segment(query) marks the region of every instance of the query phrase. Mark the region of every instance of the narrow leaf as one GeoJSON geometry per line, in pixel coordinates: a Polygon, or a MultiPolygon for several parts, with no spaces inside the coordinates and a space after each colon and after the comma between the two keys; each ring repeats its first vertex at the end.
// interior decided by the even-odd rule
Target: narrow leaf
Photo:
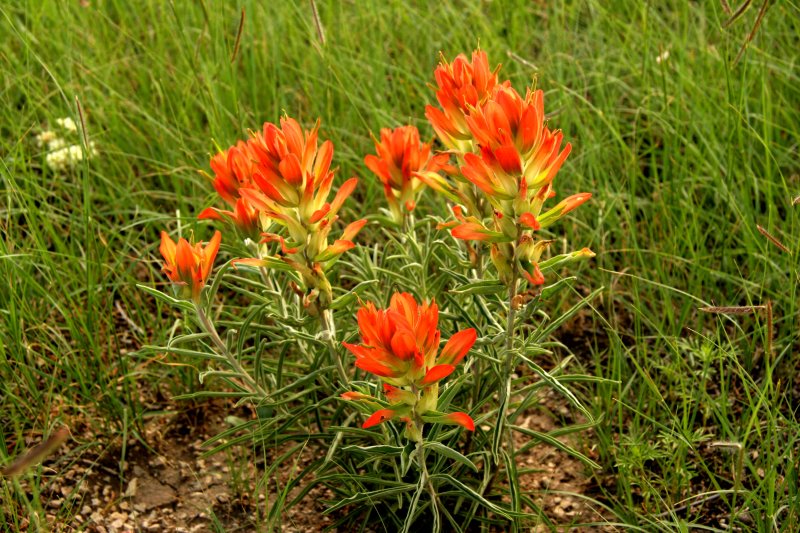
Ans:
{"type": "Polygon", "coordinates": [[[498,280],[483,280],[462,285],[449,291],[454,294],[465,295],[486,295],[495,294],[507,291],[505,284],[498,280]]]}
{"type": "Polygon", "coordinates": [[[462,454],[455,450],[438,442],[428,442],[424,444],[424,448],[432,450],[441,455],[451,459],[464,465],[471,469],[477,473],[478,469],[471,460],[462,454]]]}
{"type": "Polygon", "coordinates": [[[556,438],[548,434],[525,428],[518,426],[509,426],[514,430],[537,439],[550,445],[578,459],[591,468],[598,470],[603,469],[600,465],[585,455],[571,447],[565,444],[556,438]]]}
{"type": "Polygon", "coordinates": [[[187,311],[194,311],[193,305],[188,301],[177,299],[151,287],[141,284],[136,284],[136,287],[146,292],[157,299],[169,305],[180,308],[187,311]]]}

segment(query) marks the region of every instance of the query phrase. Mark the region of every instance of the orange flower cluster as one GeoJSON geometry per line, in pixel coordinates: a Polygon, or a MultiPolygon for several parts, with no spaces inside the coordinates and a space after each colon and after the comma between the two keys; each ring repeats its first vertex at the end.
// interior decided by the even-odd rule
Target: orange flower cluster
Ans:
{"type": "Polygon", "coordinates": [[[439,351],[438,306],[434,303],[419,303],[409,293],[395,293],[387,309],[377,309],[371,302],[361,306],[357,315],[361,341],[360,345],[342,343],[355,356],[357,367],[377,376],[383,381],[384,393],[388,403],[359,392],[349,392],[342,395],[343,399],[366,401],[381,408],[375,411],[364,424],[365,429],[396,417],[407,424],[407,432],[412,441],[421,439],[421,425],[425,422],[457,424],[474,431],[473,420],[464,413],[443,414],[437,411],[439,381],[450,375],[472,347],[476,339],[476,331],[471,328],[455,333],[439,351]]]}
{"type": "MultiPolygon", "coordinates": [[[[238,260],[234,263],[262,267],[274,266],[276,260],[295,270],[303,285],[304,304],[313,312],[326,309],[332,301],[332,289],[325,273],[341,254],[355,246],[353,239],[366,223],[365,218],[352,223],[345,228],[340,238],[329,244],[328,238],[345,200],[350,196],[358,182],[356,178],[349,179],[341,186],[332,201],[328,202],[334,179],[334,171],[330,169],[333,155],[333,144],[329,141],[318,144],[319,121],[311,130],[303,130],[296,120],[284,116],[279,125],[265,123],[261,132],[253,133],[250,138],[214,155],[209,163],[213,171],[213,187],[231,209],[207,208],[199,215],[199,219],[210,219],[231,223],[249,240],[260,240],[259,257],[238,260]],[[268,244],[279,243],[273,257],[269,255],[268,244]],[[286,231],[276,233],[281,227],[286,231]]],[[[206,251],[181,239],[177,245],[162,234],[161,252],[166,262],[164,271],[172,281],[192,287],[191,295],[196,301],[210,272],[221,238],[218,231],[206,251]]]]}
{"type": "Polygon", "coordinates": [[[367,167],[378,176],[384,187],[384,192],[395,220],[399,224],[403,222],[406,212],[412,211],[416,205],[416,194],[423,185],[424,175],[435,174],[440,170],[453,171],[452,167],[448,166],[449,154],[431,155],[430,143],[421,143],[418,129],[413,126],[403,126],[392,130],[383,128],[380,133],[380,140],[375,140],[376,155],[367,155],[364,160],[367,167]]]}
{"type": "Polygon", "coordinates": [[[296,120],[285,116],[278,125],[265,123],[261,132],[252,133],[251,138],[215,155],[211,160],[214,187],[222,199],[232,207],[232,211],[207,208],[199,217],[231,221],[248,238],[261,238],[261,244],[278,243],[274,258],[265,253],[258,258],[238,260],[237,264],[267,267],[277,259],[294,268],[303,284],[304,302],[310,309],[325,309],[332,300],[332,289],[325,273],[340,255],[355,246],[353,239],[366,223],[365,218],[347,226],[340,238],[329,244],[328,236],[338,218],[337,214],[358,183],[356,178],[349,179],[341,186],[332,201],[328,202],[334,179],[334,171],[330,169],[334,149],[330,140],[318,144],[319,121],[311,130],[303,130],[296,120]],[[286,232],[276,233],[272,228],[283,228],[286,232]]]}
{"type": "Polygon", "coordinates": [[[161,238],[160,251],[165,261],[162,270],[172,282],[184,288],[184,294],[199,303],[201,292],[209,276],[221,242],[221,234],[218,230],[205,247],[200,243],[191,243],[182,237],[176,242],[172,240],[166,232],[162,231],[161,238]]]}
{"type": "Polygon", "coordinates": [[[239,141],[236,146],[232,146],[226,151],[221,151],[211,158],[210,165],[214,173],[213,186],[221,198],[230,206],[232,210],[222,210],[210,207],[201,212],[198,218],[232,222],[248,238],[255,239],[260,233],[262,225],[258,211],[240,195],[239,191],[243,188],[252,187],[253,159],[249,142],[239,141]]]}
{"type": "Polygon", "coordinates": [[[463,187],[452,187],[441,179],[429,184],[461,199],[468,209],[468,215],[457,205],[453,210],[456,220],[446,225],[454,237],[465,240],[487,241],[491,243],[491,257],[502,279],[510,284],[521,274],[532,284],[539,285],[545,281],[537,263],[551,241],[535,239],[536,232],[547,227],[589,199],[591,194],[583,193],[570,196],[552,208],[543,212],[545,202],[556,194],[551,183],[572,149],[569,143],[563,146],[563,134],[546,126],[542,91],[528,89],[524,98],[512,87],[509,81],[497,82],[498,68],[490,72],[485,52],[474,52],[471,64],[464,56],[458,56],[451,65],[443,61],[435,72],[438,89],[436,95],[442,109],[429,106],[426,114],[443,144],[458,151],[460,178],[479,191],[490,207],[490,211],[477,207],[482,204],[463,187]]]}
{"type": "MultiPolygon", "coordinates": [[[[471,61],[461,54],[450,64],[442,56],[439,65],[434,72],[437,88],[436,97],[442,109],[430,105],[426,106],[426,116],[442,142],[450,149],[460,152],[471,152],[473,147],[473,138],[467,122],[467,118],[471,110],[480,107],[489,99],[498,86],[498,77],[499,65],[494,71],[490,71],[487,53],[479,50],[473,52],[471,61]]],[[[501,86],[508,86],[510,82],[506,81],[501,86]]]]}

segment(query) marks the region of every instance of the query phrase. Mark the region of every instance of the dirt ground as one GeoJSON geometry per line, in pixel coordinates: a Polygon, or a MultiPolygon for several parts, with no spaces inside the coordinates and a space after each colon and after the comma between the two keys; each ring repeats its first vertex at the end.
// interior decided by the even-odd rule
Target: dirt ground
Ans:
{"type": "MultiPolygon", "coordinates": [[[[76,439],[70,439],[45,464],[45,478],[41,499],[47,512],[47,522],[52,530],[65,532],[80,531],[111,533],[159,531],[189,532],[222,531],[254,531],[266,522],[265,516],[274,498],[273,487],[256,489],[253,484],[262,477],[265,458],[254,459],[252,450],[240,445],[204,459],[203,442],[230,426],[225,419],[235,412],[240,418],[248,416],[247,408],[235,408],[223,400],[214,400],[190,407],[185,404],[168,406],[172,414],[150,419],[145,426],[145,445],[131,437],[126,444],[123,476],[119,476],[121,442],[111,446],[100,457],[87,452],[65,467],[58,456],[66,456],[76,445],[76,439]],[[57,517],[77,513],[69,523],[64,523],[57,517]]],[[[592,489],[592,482],[584,473],[583,464],[548,444],[538,444],[521,456],[518,469],[531,469],[521,477],[522,489],[533,494],[536,503],[555,524],[562,524],[564,530],[576,531],[569,524],[603,519],[580,495],[592,489]]],[[[326,507],[325,500],[332,497],[324,487],[317,487],[286,514],[280,529],[287,532],[322,531],[336,518],[322,514],[326,507]]],[[[555,428],[555,420],[544,411],[526,416],[518,422],[524,427],[545,432],[555,428]]],[[[37,524],[23,524],[23,531],[37,531],[37,524]]],[[[312,452],[309,447],[299,461],[310,461],[312,452]]],[[[522,447],[527,437],[517,437],[517,445],[522,447]]]]}

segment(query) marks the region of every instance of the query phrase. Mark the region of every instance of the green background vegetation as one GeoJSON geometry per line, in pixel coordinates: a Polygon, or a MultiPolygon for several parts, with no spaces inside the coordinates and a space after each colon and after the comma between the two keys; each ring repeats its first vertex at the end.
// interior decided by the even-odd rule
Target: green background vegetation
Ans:
{"type": "MultiPolygon", "coordinates": [[[[216,143],[223,147],[286,112],[308,125],[320,116],[323,136],[334,140],[340,182],[354,173],[363,179],[349,207],[383,205],[382,191],[361,161],[372,148],[370,132],[411,122],[432,138],[423,107],[434,100],[429,84],[441,50],[448,59],[481,45],[519,89],[534,79],[545,92],[546,111],[574,146],[555,187],[561,195],[590,190],[595,197],[563,224],[569,248],[591,247],[598,256],[578,270],[582,287],[606,287],[589,313],[556,335],[585,371],[620,383],[580,389],[587,405],[606,418],[589,438],[603,467],[593,498],[606,503],[618,522],[668,529],[704,518],[697,512],[670,513],[688,497],[712,491],[724,509],[749,511],[741,525],[766,530],[778,524],[800,527],[796,464],[800,445],[798,307],[799,208],[791,200],[800,195],[800,80],[798,76],[800,13],[794,1],[775,2],[739,65],[732,63],[755,18],[757,7],[726,29],[726,15],[718,2],[410,2],[317,2],[328,43],[320,46],[307,2],[242,2],[247,14],[238,54],[231,63],[241,7],[209,2],[12,2],[0,8],[0,278],[0,378],[2,382],[0,458],[14,457],[25,449],[25,436],[46,434],[58,423],[80,420],[107,438],[81,444],[75,454],[112,446],[115,438],[147,423],[139,392],[164,379],[176,394],[198,388],[195,370],[145,363],[121,349],[123,333],[142,343],[163,343],[174,320],[134,286],[136,282],[164,286],[155,247],[160,228],[194,225],[194,216],[213,201],[213,188],[201,174],[216,143]],[[76,97],[83,108],[88,133],[100,154],[62,175],[49,171],[32,137],[62,116],[78,118],[76,97]],[[728,317],[697,312],[704,305],[763,305],[772,301],[775,331],[769,336],[763,313],[728,317]],[[759,223],[794,252],[782,252],[757,231],[759,223]],[[119,317],[120,306],[141,332],[119,317]]],[[[3,482],[0,522],[27,512],[12,484],[3,482]]],[[[199,223],[194,231],[207,238],[211,228],[199,223]]],[[[419,209],[440,205],[428,196],[419,209]]]]}

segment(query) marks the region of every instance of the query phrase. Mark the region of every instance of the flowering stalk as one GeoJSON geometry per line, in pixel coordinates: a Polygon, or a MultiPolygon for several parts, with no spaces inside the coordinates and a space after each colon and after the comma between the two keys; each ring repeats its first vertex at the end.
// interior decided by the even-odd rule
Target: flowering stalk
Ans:
{"type": "Polygon", "coordinates": [[[411,441],[422,442],[424,422],[460,425],[474,431],[474,423],[467,413],[444,414],[438,411],[439,382],[455,370],[455,365],[463,359],[476,340],[476,331],[471,328],[454,334],[439,353],[438,306],[434,303],[418,303],[409,293],[396,293],[392,298],[388,310],[376,309],[372,303],[365,304],[357,313],[362,345],[342,343],[356,358],[356,366],[379,377],[383,383],[384,401],[358,391],[347,392],[341,396],[347,400],[363,401],[372,409],[377,408],[362,425],[367,429],[394,418],[406,423],[405,434],[411,441]]]}
{"type": "Polygon", "coordinates": [[[176,244],[166,232],[162,231],[161,238],[160,251],[165,261],[162,270],[168,277],[180,289],[182,297],[191,299],[199,322],[211,339],[215,347],[226,359],[230,367],[244,380],[245,384],[238,384],[243,389],[256,394],[261,398],[268,396],[264,390],[244,369],[219,336],[213,323],[205,313],[201,304],[201,293],[210,275],[221,241],[221,234],[218,230],[206,246],[201,243],[193,244],[183,238],[179,238],[176,244]]]}
{"type": "MultiPolygon", "coordinates": [[[[541,285],[545,280],[537,263],[552,241],[536,239],[536,232],[548,227],[590,198],[592,194],[582,193],[568,197],[550,210],[543,210],[544,203],[556,194],[551,184],[572,148],[568,142],[562,150],[563,133],[549,129],[545,123],[543,91],[528,89],[524,98],[507,81],[498,81],[499,66],[491,72],[485,51],[474,51],[471,62],[461,54],[451,64],[443,60],[434,72],[437,90],[436,96],[441,108],[427,106],[426,115],[441,141],[456,155],[460,163],[455,186],[436,174],[422,176],[423,181],[466,209],[458,205],[453,206],[454,221],[439,226],[450,228],[453,236],[460,240],[485,242],[490,245],[491,258],[502,281],[509,286],[514,278],[524,278],[532,285],[541,285]]],[[[471,257],[478,254],[470,248],[471,257]]]]}
{"type": "MultiPolygon", "coordinates": [[[[495,70],[490,76],[485,53],[475,51],[471,65],[462,55],[450,65],[442,64],[435,72],[438,88],[437,97],[444,110],[429,106],[426,115],[444,144],[458,153],[460,178],[473,186],[478,198],[470,197],[462,186],[453,187],[443,179],[430,185],[460,199],[466,210],[458,205],[453,206],[454,221],[439,226],[449,228],[453,237],[467,241],[486,242],[490,248],[490,256],[500,279],[507,286],[508,302],[504,358],[502,363],[496,445],[500,447],[505,436],[506,412],[510,398],[511,376],[513,368],[518,286],[523,279],[532,287],[541,286],[545,280],[540,264],[544,253],[553,241],[537,238],[538,232],[551,225],[590,198],[592,194],[582,193],[568,197],[549,210],[544,209],[545,202],[554,196],[553,181],[571,150],[569,142],[562,149],[563,133],[548,128],[545,121],[543,91],[528,89],[523,97],[506,81],[498,83],[495,70]]],[[[568,255],[568,259],[592,256],[592,251],[586,250],[568,255]]],[[[513,441],[508,437],[508,446],[513,447],[513,441]]]]}
{"type": "Polygon", "coordinates": [[[537,232],[551,225],[589,199],[592,194],[584,193],[571,196],[547,211],[543,209],[546,200],[556,195],[551,183],[571,150],[569,143],[561,150],[563,135],[559,132],[552,132],[544,123],[543,96],[541,91],[528,91],[524,99],[511,87],[499,86],[484,105],[471,111],[466,120],[480,150],[480,154],[468,153],[464,155],[464,164],[460,169],[461,174],[478,188],[492,207],[492,214],[489,222],[472,214],[466,216],[458,205],[452,209],[456,220],[445,225],[451,228],[452,235],[458,239],[484,241],[490,244],[491,258],[502,281],[508,285],[518,277],[523,277],[532,285],[540,285],[545,281],[538,263],[552,241],[536,238],[537,232]]]}
{"type": "Polygon", "coordinates": [[[246,238],[261,241],[255,258],[234,260],[235,265],[249,265],[259,268],[263,275],[264,269],[283,266],[295,271],[300,283],[289,285],[300,297],[306,312],[319,318],[321,332],[341,381],[347,383],[347,377],[336,350],[335,333],[330,308],[333,298],[333,291],[327,273],[343,253],[355,246],[353,239],[366,223],[366,218],[347,225],[339,239],[330,244],[328,239],[344,203],[356,187],[358,180],[352,177],[341,186],[332,201],[328,202],[335,174],[330,168],[333,156],[333,144],[329,141],[318,144],[319,121],[311,130],[304,130],[293,118],[283,117],[279,124],[265,123],[261,132],[253,132],[249,139],[216,154],[210,161],[214,173],[213,184],[220,196],[233,210],[205,209],[200,218],[231,221],[246,238]],[[274,254],[261,252],[265,247],[272,244],[276,249],[274,254]]]}
{"type": "Polygon", "coordinates": [[[358,345],[343,343],[346,348],[356,356],[356,366],[379,377],[383,382],[384,400],[359,391],[353,391],[342,394],[342,399],[361,402],[367,410],[374,410],[361,427],[369,428],[389,420],[398,419],[405,424],[404,436],[415,443],[420,475],[417,498],[424,487],[429,491],[434,515],[438,521],[438,497],[427,470],[423,431],[425,423],[456,424],[474,432],[474,421],[465,413],[442,413],[438,411],[439,382],[455,370],[455,365],[463,359],[476,341],[476,332],[472,328],[455,333],[439,353],[438,306],[434,303],[418,303],[409,293],[395,294],[391,299],[389,308],[384,310],[377,309],[369,302],[358,311],[358,321],[362,344],[358,345]]]}
{"type": "Polygon", "coordinates": [[[376,154],[367,155],[364,160],[365,164],[380,180],[383,185],[385,195],[395,222],[407,231],[408,215],[415,209],[417,192],[424,186],[424,180],[437,180],[439,170],[454,171],[448,164],[449,154],[431,155],[430,143],[421,143],[418,129],[413,126],[403,126],[392,130],[383,128],[380,133],[380,140],[375,139],[376,154]]]}
{"type": "MultiPolygon", "coordinates": [[[[311,314],[318,315],[332,303],[332,288],[326,274],[341,254],[355,246],[352,240],[365,224],[367,220],[359,220],[346,227],[341,237],[329,245],[328,237],[338,219],[338,212],[359,181],[355,178],[348,179],[340,188],[331,202],[326,201],[333,185],[334,173],[330,168],[333,155],[333,144],[329,141],[318,144],[319,121],[311,130],[304,131],[294,119],[283,117],[278,125],[265,123],[262,131],[253,133],[250,139],[214,156],[210,164],[215,173],[214,187],[227,203],[234,206],[234,211],[205,210],[204,218],[228,218],[250,235],[257,226],[261,233],[261,243],[277,243],[278,249],[272,258],[293,268],[300,278],[304,305],[311,314]],[[278,233],[270,229],[274,226],[283,230],[278,233]]],[[[260,257],[236,262],[267,268],[275,262],[260,257]]]]}

